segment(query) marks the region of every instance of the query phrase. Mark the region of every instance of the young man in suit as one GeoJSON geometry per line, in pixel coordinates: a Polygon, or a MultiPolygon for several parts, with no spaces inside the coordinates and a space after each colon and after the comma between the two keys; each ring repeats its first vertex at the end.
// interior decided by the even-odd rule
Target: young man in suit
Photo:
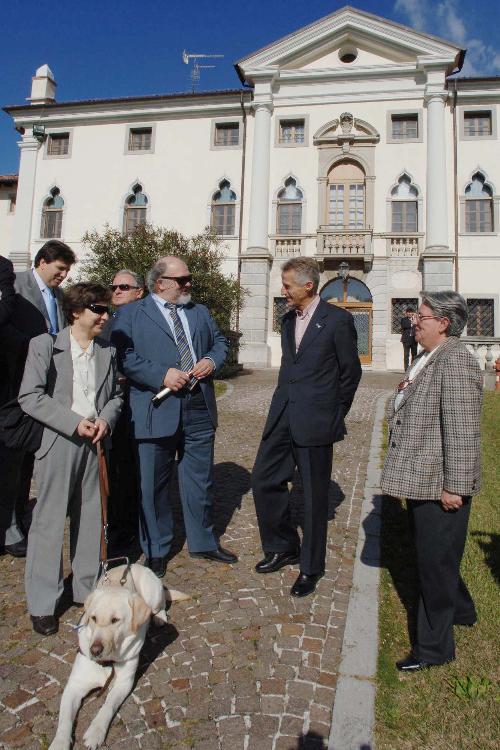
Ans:
{"type": "Polygon", "coordinates": [[[404,371],[406,372],[410,363],[410,353],[412,364],[417,355],[417,350],[418,346],[415,337],[415,323],[414,325],[415,311],[412,307],[408,307],[405,312],[405,316],[401,318],[400,324],[401,326],[401,343],[403,344],[404,354],[404,371]]]}
{"type": "Polygon", "coordinates": [[[343,439],[346,433],[344,419],[349,410],[361,376],[361,369],[357,349],[357,337],[352,316],[346,311],[325,302],[318,296],[319,266],[313,258],[294,258],[282,265],[282,293],[286,298],[290,309],[284,317],[281,336],[282,358],[277,387],[273,396],[252,476],[253,491],[264,557],[256,566],[257,573],[272,573],[289,564],[300,562],[300,573],[291,590],[292,596],[305,596],[313,592],[324,571],[326,551],[328,513],[328,491],[332,465],[333,443],[343,439]],[[297,532],[290,520],[288,484],[291,480],[296,466],[299,471],[303,486],[305,510],[302,546],[297,532]]]}
{"type": "MultiPolygon", "coordinates": [[[[76,259],[74,252],[64,243],[58,240],[48,240],[36,254],[33,269],[16,273],[15,282],[16,295],[10,320],[3,328],[1,336],[8,368],[9,398],[15,398],[18,394],[24,371],[30,340],[43,333],[55,335],[66,326],[62,306],[62,291],[58,288],[65,279],[76,259]]],[[[5,551],[14,556],[23,558],[26,554],[27,542],[21,520],[28,502],[34,462],[33,454],[9,450],[2,486],[2,504],[12,509],[11,525],[5,532],[5,551]]]]}
{"type": "Polygon", "coordinates": [[[120,308],[111,335],[120,355],[120,369],[129,381],[132,427],[139,457],[141,492],[140,541],[150,567],[159,578],[164,576],[173,538],[173,519],[168,487],[176,454],[178,458],[179,481],[188,546],[191,556],[227,563],[237,562],[236,556],[220,547],[214,532],[212,518],[212,486],[214,437],[218,419],[212,375],[224,362],[227,351],[227,341],[220,332],[206,307],[191,302],[192,279],[188,267],[179,257],[167,256],[158,261],[149,273],[148,286],[151,293],[144,299],[120,308]],[[152,404],[152,398],[166,386],[171,392],[158,403],[152,404]]]}

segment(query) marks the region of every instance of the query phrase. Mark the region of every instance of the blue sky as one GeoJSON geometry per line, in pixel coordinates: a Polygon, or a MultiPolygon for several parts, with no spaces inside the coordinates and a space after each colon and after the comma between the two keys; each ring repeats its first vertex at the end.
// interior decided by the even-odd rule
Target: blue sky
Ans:
{"type": "MultiPolygon", "coordinates": [[[[202,71],[201,90],[240,87],[232,64],[239,58],[342,7],[345,3],[332,0],[251,0],[234,3],[206,0],[87,0],[83,3],[69,0],[51,5],[36,0],[0,0],[0,15],[2,30],[2,73],[0,81],[0,105],[22,104],[30,93],[31,77],[40,65],[48,63],[56,77],[58,101],[174,92],[190,90],[189,71],[181,60],[182,51],[224,54],[214,69],[202,71]]],[[[464,0],[364,0],[351,3],[356,7],[440,36],[469,49],[465,75],[500,75],[500,3],[496,0],[476,0],[472,3],[464,0]]],[[[18,168],[17,136],[7,115],[0,112],[0,173],[16,172],[18,168]]]]}

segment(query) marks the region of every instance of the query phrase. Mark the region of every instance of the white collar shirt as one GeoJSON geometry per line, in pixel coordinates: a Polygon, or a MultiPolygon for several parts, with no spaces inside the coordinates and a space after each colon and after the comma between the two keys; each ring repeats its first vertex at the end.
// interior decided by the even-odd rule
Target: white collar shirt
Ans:
{"type": "Polygon", "coordinates": [[[46,285],[42,278],[38,273],[34,267],[32,271],[34,277],[42,295],[49,319],[50,319],[50,310],[48,297],[50,296],[55,297],[53,290],[46,285]]]}
{"type": "Polygon", "coordinates": [[[73,367],[73,400],[71,409],[83,418],[90,419],[96,418],[97,412],[95,403],[96,399],[96,383],[95,352],[94,341],[91,342],[85,351],[70,333],[71,352],[73,367]]]}
{"type": "MultiPolygon", "coordinates": [[[[183,305],[177,305],[177,313],[184,330],[194,364],[198,361],[198,359],[194,351],[189,325],[183,305]]],[[[171,315],[170,310],[165,306],[166,300],[153,292],[151,295],[161,313],[168,324],[174,338],[176,341],[174,325],[171,315]]]]}

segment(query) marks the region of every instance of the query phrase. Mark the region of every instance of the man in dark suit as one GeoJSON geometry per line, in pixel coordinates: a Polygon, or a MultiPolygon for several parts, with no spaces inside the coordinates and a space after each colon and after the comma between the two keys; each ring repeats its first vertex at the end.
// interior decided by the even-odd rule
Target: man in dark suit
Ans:
{"type": "Polygon", "coordinates": [[[159,577],[163,577],[173,539],[173,518],[168,486],[177,453],[180,490],[189,551],[192,557],[202,557],[219,562],[232,563],[237,561],[236,556],[221,547],[214,533],[212,518],[212,498],[214,437],[217,424],[217,412],[212,374],[223,365],[227,351],[227,342],[205,306],[191,303],[191,276],[185,262],[173,256],[167,256],[158,261],[149,274],[148,284],[151,294],[144,299],[122,307],[118,312],[111,339],[118,349],[120,369],[129,381],[132,428],[139,458],[141,492],[140,542],[151,569],[159,577]],[[164,387],[172,391],[156,404],[151,399],[164,387]]]}
{"type": "MultiPolygon", "coordinates": [[[[15,282],[15,296],[12,314],[9,322],[2,327],[1,340],[7,362],[9,390],[9,398],[17,397],[22,379],[30,340],[36,336],[48,332],[55,336],[66,325],[62,309],[62,292],[59,288],[76,259],[75,254],[66,244],[58,240],[48,240],[36,254],[33,269],[16,273],[15,282]]],[[[34,461],[33,454],[3,449],[6,453],[0,501],[4,508],[11,508],[11,526],[5,530],[5,551],[14,556],[25,557],[27,544],[21,520],[28,501],[34,461]]]]}
{"type": "MultiPolygon", "coordinates": [[[[0,331],[3,331],[4,327],[9,324],[14,305],[15,295],[14,282],[15,276],[11,261],[0,255],[0,331]]],[[[0,404],[5,403],[9,397],[9,392],[7,362],[1,332],[0,335],[0,404]]]]}
{"type": "Polygon", "coordinates": [[[265,556],[255,567],[258,573],[275,572],[286,565],[300,562],[300,573],[291,590],[293,596],[306,596],[314,591],[317,583],[324,573],[328,514],[328,491],[332,465],[333,443],[343,439],[346,433],[344,419],[349,410],[361,376],[361,369],[357,349],[357,337],[352,316],[346,311],[325,302],[318,296],[319,266],[313,258],[296,258],[288,261],[282,266],[282,291],[291,309],[284,317],[282,328],[282,358],[277,387],[273,396],[252,476],[252,484],[262,545],[265,556]],[[296,466],[299,470],[303,487],[305,509],[302,548],[297,531],[290,521],[288,484],[291,480],[296,466]]]}
{"type": "Polygon", "coordinates": [[[412,307],[408,307],[405,312],[405,316],[401,318],[400,324],[401,326],[401,343],[403,344],[404,354],[404,372],[408,369],[410,362],[410,352],[412,364],[417,355],[418,346],[415,337],[415,323],[414,325],[415,311],[412,307]]]}

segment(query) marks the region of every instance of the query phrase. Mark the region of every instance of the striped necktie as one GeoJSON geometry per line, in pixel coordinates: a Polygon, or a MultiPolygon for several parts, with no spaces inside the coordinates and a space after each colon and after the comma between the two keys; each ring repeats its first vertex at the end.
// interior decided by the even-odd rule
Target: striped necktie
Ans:
{"type": "MultiPolygon", "coordinates": [[[[175,338],[180,358],[180,366],[182,371],[189,372],[193,369],[194,363],[193,359],[185,331],[177,311],[175,303],[165,302],[165,307],[169,310],[174,327],[175,338]]],[[[196,384],[197,380],[196,378],[192,377],[187,386],[188,388],[192,388],[196,384]]]]}

